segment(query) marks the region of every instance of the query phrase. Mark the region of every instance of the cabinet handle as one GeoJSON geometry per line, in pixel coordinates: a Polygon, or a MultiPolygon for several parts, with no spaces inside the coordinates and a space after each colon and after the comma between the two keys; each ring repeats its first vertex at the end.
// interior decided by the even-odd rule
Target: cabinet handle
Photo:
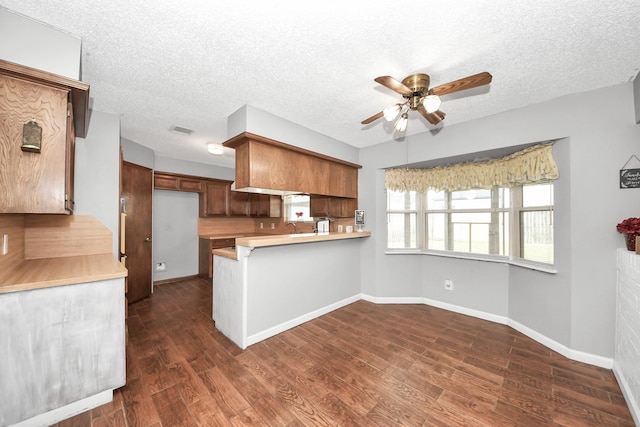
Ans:
{"type": "Polygon", "coordinates": [[[150,242],[153,240],[149,237],[148,237],[143,240],[146,242],[150,242]]]}

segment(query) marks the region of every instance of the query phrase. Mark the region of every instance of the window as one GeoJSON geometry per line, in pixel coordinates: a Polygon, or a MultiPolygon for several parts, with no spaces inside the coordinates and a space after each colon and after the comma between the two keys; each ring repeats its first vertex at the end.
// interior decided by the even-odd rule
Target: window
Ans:
{"type": "Polygon", "coordinates": [[[284,201],[285,221],[314,221],[310,216],[310,196],[306,195],[288,195],[283,197],[284,201]]]}
{"type": "Polygon", "coordinates": [[[455,191],[428,191],[424,193],[409,191],[402,192],[387,190],[388,249],[419,249],[431,251],[445,251],[501,257],[511,257],[549,264],[553,264],[553,184],[531,184],[511,188],[501,187],[455,191]]]}

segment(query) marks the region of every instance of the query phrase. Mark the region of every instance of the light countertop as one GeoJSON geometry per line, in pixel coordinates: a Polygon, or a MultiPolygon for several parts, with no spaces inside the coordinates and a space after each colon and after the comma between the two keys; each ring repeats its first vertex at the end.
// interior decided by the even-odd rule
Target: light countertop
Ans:
{"type": "Polygon", "coordinates": [[[36,259],[24,260],[17,267],[6,272],[0,272],[0,294],[10,292],[20,291],[96,281],[126,277],[128,273],[126,268],[111,254],[98,254],[96,255],[89,255],[36,259]]]}
{"type": "Polygon", "coordinates": [[[242,237],[265,236],[271,234],[263,233],[242,232],[238,233],[225,233],[217,234],[203,235],[199,235],[199,239],[211,239],[209,240],[221,239],[238,238],[242,237]]]}
{"type": "MultiPolygon", "coordinates": [[[[341,240],[362,238],[371,236],[371,232],[363,231],[364,232],[342,233],[305,233],[278,235],[270,235],[247,237],[240,237],[236,238],[236,246],[244,246],[252,248],[261,247],[285,245],[326,241],[341,240]]],[[[227,248],[221,249],[214,249],[213,254],[233,259],[237,259],[237,254],[235,249],[227,248]]]]}

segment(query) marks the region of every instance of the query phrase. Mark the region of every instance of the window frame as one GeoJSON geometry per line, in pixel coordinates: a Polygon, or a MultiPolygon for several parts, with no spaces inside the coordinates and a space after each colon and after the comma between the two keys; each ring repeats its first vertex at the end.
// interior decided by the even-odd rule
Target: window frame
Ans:
{"type": "MultiPolygon", "coordinates": [[[[529,211],[550,211],[553,216],[555,208],[553,199],[551,205],[523,207],[523,185],[508,187],[509,193],[508,207],[494,207],[494,203],[498,200],[495,196],[501,187],[492,187],[491,192],[491,207],[479,209],[451,209],[451,199],[453,191],[445,190],[445,209],[428,209],[427,202],[427,193],[416,192],[416,208],[411,210],[389,209],[389,198],[387,194],[387,241],[385,254],[420,254],[495,262],[506,263],[549,273],[557,273],[555,266],[555,240],[553,244],[553,263],[546,263],[521,257],[521,213],[529,211]],[[469,213],[474,212],[491,213],[491,214],[504,212],[508,213],[508,248],[507,255],[452,251],[451,232],[452,223],[451,218],[452,213],[469,213]],[[416,227],[416,248],[395,248],[389,247],[389,214],[416,213],[417,222],[416,227]],[[428,243],[428,214],[441,213],[445,215],[445,241],[445,246],[449,249],[430,249],[426,247],[428,243]]],[[[553,181],[528,185],[540,185],[549,184],[553,187],[553,181]]]]}

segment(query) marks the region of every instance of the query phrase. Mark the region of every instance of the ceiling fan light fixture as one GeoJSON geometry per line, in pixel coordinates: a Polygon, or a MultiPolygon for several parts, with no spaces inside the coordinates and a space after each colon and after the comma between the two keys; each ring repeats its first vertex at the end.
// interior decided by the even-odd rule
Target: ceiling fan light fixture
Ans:
{"type": "Polygon", "coordinates": [[[433,113],[439,110],[441,103],[440,97],[436,95],[431,94],[424,97],[422,102],[425,109],[428,113],[433,113]]]}
{"type": "Polygon", "coordinates": [[[404,112],[396,122],[394,125],[394,127],[397,131],[402,132],[406,130],[408,122],[408,116],[406,112],[404,112]]]}
{"type": "Polygon", "coordinates": [[[384,116],[387,121],[392,121],[397,117],[401,110],[401,104],[394,104],[384,109],[383,112],[384,116]]]}
{"type": "Polygon", "coordinates": [[[207,145],[207,149],[210,154],[215,155],[222,155],[223,153],[223,146],[219,144],[213,143],[208,143],[207,145]]]}

